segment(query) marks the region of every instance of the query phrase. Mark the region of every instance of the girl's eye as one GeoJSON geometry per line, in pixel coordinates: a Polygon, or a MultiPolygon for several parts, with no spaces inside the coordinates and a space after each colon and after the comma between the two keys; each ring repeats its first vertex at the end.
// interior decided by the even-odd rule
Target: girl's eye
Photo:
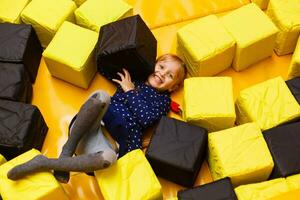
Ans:
{"type": "Polygon", "coordinates": [[[172,79],[175,77],[171,74],[169,74],[169,78],[172,79]]]}
{"type": "Polygon", "coordinates": [[[164,67],[163,65],[159,65],[162,70],[164,67]]]}

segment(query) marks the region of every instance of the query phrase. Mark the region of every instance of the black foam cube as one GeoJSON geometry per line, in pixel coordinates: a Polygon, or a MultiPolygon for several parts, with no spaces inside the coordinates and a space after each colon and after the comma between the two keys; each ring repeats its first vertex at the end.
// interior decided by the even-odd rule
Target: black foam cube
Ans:
{"type": "Polygon", "coordinates": [[[178,200],[237,200],[237,198],[230,180],[229,178],[225,178],[214,182],[203,185],[190,189],[179,191],[177,194],[178,200]]]}
{"type": "Polygon", "coordinates": [[[1,63],[0,61],[0,99],[4,99],[21,102],[28,103],[31,101],[32,93],[32,86],[28,76],[27,72],[26,72],[23,64],[9,63],[1,63]]]}
{"type": "Polygon", "coordinates": [[[203,162],[206,152],[208,135],[206,130],[197,126],[188,124],[184,122],[163,116],[159,122],[155,132],[152,137],[148,148],[146,152],[146,156],[156,174],[161,177],[187,187],[192,187],[203,162]]]}
{"type": "Polygon", "coordinates": [[[272,172],[270,176],[270,179],[289,176],[295,174],[300,173],[300,122],[295,122],[297,123],[293,123],[276,127],[263,132],[264,137],[268,146],[274,161],[274,167],[272,172]]]}
{"type": "Polygon", "coordinates": [[[45,122],[41,113],[37,107],[33,105],[17,102],[5,100],[0,100],[0,153],[8,160],[9,160],[33,148],[41,150],[48,128],[45,122]]]}
{"type": "Polygon", "coordinates": [[[119,78],[116,72],[122,72],[123,74],[122,68],[126,68],[129,72],[133,80],[138,80],[145,81],[149,75],[154,71],[157,47],[157,41],[148,27],[139,15],[130,17],[110,23],[101,27],[98,42],[96,46],[96,55],[98,71],[108,79],[119,78]]]}
{"type": "Polygon", "coordinates": [[[300,77],[295,77],[297,78],[294,78],[290,80],[286,81],[286,83],[291,92],[299,104],[300,104],[300,77]]]}
{"type": "Polygon", "coordinates": [[[32,83],[35,81],[37,74],[42,54],[42,48],[35,32],[31,25],[24,24],[20,24],[0,23],[0,62],[19,63],[23,63],[29,75],[30,79],[32,83]]]}

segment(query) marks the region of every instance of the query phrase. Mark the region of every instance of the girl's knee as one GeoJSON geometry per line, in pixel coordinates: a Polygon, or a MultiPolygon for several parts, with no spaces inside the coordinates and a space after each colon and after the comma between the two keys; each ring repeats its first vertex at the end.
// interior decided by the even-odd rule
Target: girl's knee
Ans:
{"type": "Polygon", "coordinates": [[[104,161],[103,163],[103,167],[106,168],[115,163],[117,159],[117,155],[115,151],[108,149],[110,150],[106,150],[102,152],[102,156],[104,161]]]}

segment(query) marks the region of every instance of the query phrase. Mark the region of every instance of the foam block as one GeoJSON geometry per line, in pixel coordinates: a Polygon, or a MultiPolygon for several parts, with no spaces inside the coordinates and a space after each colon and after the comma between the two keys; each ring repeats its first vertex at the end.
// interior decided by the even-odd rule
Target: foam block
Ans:
{"type": "Polygon", "coordinates": [[[44,120],[42,115],[37,107],[32,105],[23,103],[4,100],[0,100],[0,119],[1,117],[0,126],[0,153],[8,160],[13,158],[33,148],[41,150],[48,128],[44,120]]]}
{"type": "Polygon", "coordinates": [[[21,18],[23,22],[27,24],[31,24],[34,28],[43,47],[46,48],[63,22],[66,20],[68,21],[75,22],[74,11],[77,8],[74,2],[70,0],[32,0],[26,7],[21,14],[21,18]]]}
{"type": "Polygon", "coordinates": [[[241,91],[236,101],[237,124],[241,124],[249,122],[256,122],[262,130],[266,130],[295,119],[300,116],[300,109],[299,105],[284,81],[281,77],[276,77],[250,87],[245,89],[241,91]]]}
{"type": "Polygon", "coordinates": [[[183,114],[183,118],[188,122],[197,125],[206,129],[210,132],[224,129],[229,128],[233,126],[236,118],[233,99],[232,81],[231,77],[196,77],[192,78],[185,79],[184,84],[183,114]]]}
{"type": "Polygon", "coordinates": [[[258,6],[252,3],[239,8],[220,18],[225,27],[228,31],[233,37],[236,41],[236,51],[232,66],[236,71],[240,71],[259,61],[272,55],[276,37],[278,30],[277,28],[268,17],[258,6]]]}
{"type": "Polygon", "coordinates": [[[200,199],[211,200],[221,199],[232,200],[237,200],[234,190],[229,178],[228,177],[211,183],[206,184],[190,189],[183,190],[178,192],[177,194],[178,198],[178,200],[198,200],[200,196],[202,198],[200,199]]]}
{"type": "Polygon", "coordinates": [[[0,23],[6,22],[20,24],[21,22],[20,14],[25,7],[30,1],[31,0],[1,0],[0,5],[0,23]]]}
{"type": "Polygon", "coordinates": [[[300,39],[298,39],[297,45],[293,55],[292,58],[291,62],[288,69],[288,79],[293,79],[291,78],[299,77],[300,75],[300,39]]]}
{"type": "Polygon", "coordinates": [[[289,124],[270,129],[264,132],[263,134],[273,158],[274,162],[274,168],[272,173],[270,179],[281,177],[284,177],[295,174],[300,173],[300,159],[298,155],[300,154],[300,137],[299,133],[300,127],[300,122],[289,124]]]}
{"type": "Polygon", "coordinates": [[[148,148],[146,152],[146,156],[156,174],[157,175],[166,179],[187,187],[192,187],[200,169],[206,153],[207,143],[207,131],[200,127],[194,125],[190,125],[184,122],[163,116],[160,121],[152,137],[148,148]]]}
{"type": "Polygon", "coordinates": [[[56,77],[80,87],[84,88],[88,88],[89,85],[97,70],[96,65],[94,58],[94,48],[97,42],[98,36],[96,32],[86,29],[76,25],[69,22],[64,22],[51,42],[44,52],[43,55],[49,71],[52,75],[56,77]]]}
{"type": "Polygon", "coordinates": [[[40,154],[40,152],[34,149],[32,149],[21,155],[1,165],[0,166],[0,192],[3,200],[17,200],[26,198],[32,200],[45,200],[52,199],[67,200],[69,199],[63,189],[54,177],[52,173],[48,172],[43,172],[35,173],[25,176],[24,178],[17,181],[13,181],[7,178],[7,172],[12,168],[17,165],[21,164],[27,161],[40,154]]]}
{"type": "Polygon", "coordinates": [[[178,55],[183,58],[187,65],[187,69],[188,73],[192,76],[211,76],[216,74],[222,71],[231,66],[231,65],[235,51],[235,41],[232,37],[226,30],[215,15],[209,15],[209,16],[201,18],[187,25],[182,28],[177,32],[178,44],[178,55]]]}
{"type": "Polygon", "coordinates": [[[115,164],[110,167],[106,169],[96,171],[95,174],[98,183],[105,200],[127,200],[135,200],[162,199],[162,195],[161,186],[150,165],[141,150],[137,149],[132,151],[128,153],[118,160],[115,164]]]}
{"type": "Polygon", "coordinates": [[[119,78],[116,72],[122,72],[122,68],[126,68],[129,72],[133,80],[138,80],[145,81],[154,70],[157,47],[157,43],[155,38],[150,30],[139,15],[135,15],[103,26],[100,31],[96,52],[98,71],[108,79],[119,78]]]}
{"type": "Polygon", "coordinates": [[[133,12],[132,7],[122,0],[87,0],[86,2],[77,9],[75,11],[76,24],[77,24],[81,26],[92,30],[98,32],[103,25],[116,21],[125,17],[127,17],[131,16],[133,12]]]}
{"type": "Polygon", "coordinates": [[[272,198],[290,191],[289,185],[287,184],[285,179],[283,178],[280,178],[272,180],[263,182],[239,186],[240,187],[235,188],[235,192],[239,200],[264,200],[272,198]]]}
{"type": "Polygon", "coordinates": [[[300,31],[300,5],[298,0],[270,0],[268,8],[266,12],[267,14],[278,28],[279,32],[277,36],[274,51],[279,55],[283,55],[288,54],[293,52],[296,46],[300,31]]]}
{"type": "Polygon", "coordinates": [[[243,184],[253,183],[267,180],[272,171],[274,164],[266,143],[258,125],[254,123],[248,123],[243,125],[221,131],[210,133],[208,137],[208,161],[214,181],[226,177],[230,177],[233,185],[236,186],[243,184]]]}
{"type": "Polygon", "coordinates": [[[0,62],[7,62],[11,63],[24,64],[24,65],[32,83],[36,81],[35,80],[37,75],[41,57],[42,55],[42,48],[37,37],[36,33],[32,27],[33,26],[22,24],[16,24],[4,23],[0,25],[0,62]]]}
{"type": "Polygon", "coordinates": [[[4,63],[0,62],[0,99],[5,99],[14,101],[18,101],[26,103],[30,103],[31,102],[32,92],[32,86],[28,75],[23,64],[9,63],[4,63]]]}

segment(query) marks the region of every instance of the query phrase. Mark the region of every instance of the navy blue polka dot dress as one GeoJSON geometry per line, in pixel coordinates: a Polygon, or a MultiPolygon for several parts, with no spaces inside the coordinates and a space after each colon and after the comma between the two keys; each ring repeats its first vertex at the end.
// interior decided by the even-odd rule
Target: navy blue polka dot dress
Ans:
{"type": "Polygon", "coordinates": [[[128,152],[138,148],[142,148],[142,131],[148,127],[161,118],[161,116],[166,115],[169,111],[171,99],[169,93],[160,93],[155,89],[143,83],[135,82],[135,89],[125,92],[119,87],[116,92],[111,99],[111,103],[103,119],[105,126],[114,139],[118,142],[120,146],[119,151],[119,156],[122,156],[128,152]]]}

